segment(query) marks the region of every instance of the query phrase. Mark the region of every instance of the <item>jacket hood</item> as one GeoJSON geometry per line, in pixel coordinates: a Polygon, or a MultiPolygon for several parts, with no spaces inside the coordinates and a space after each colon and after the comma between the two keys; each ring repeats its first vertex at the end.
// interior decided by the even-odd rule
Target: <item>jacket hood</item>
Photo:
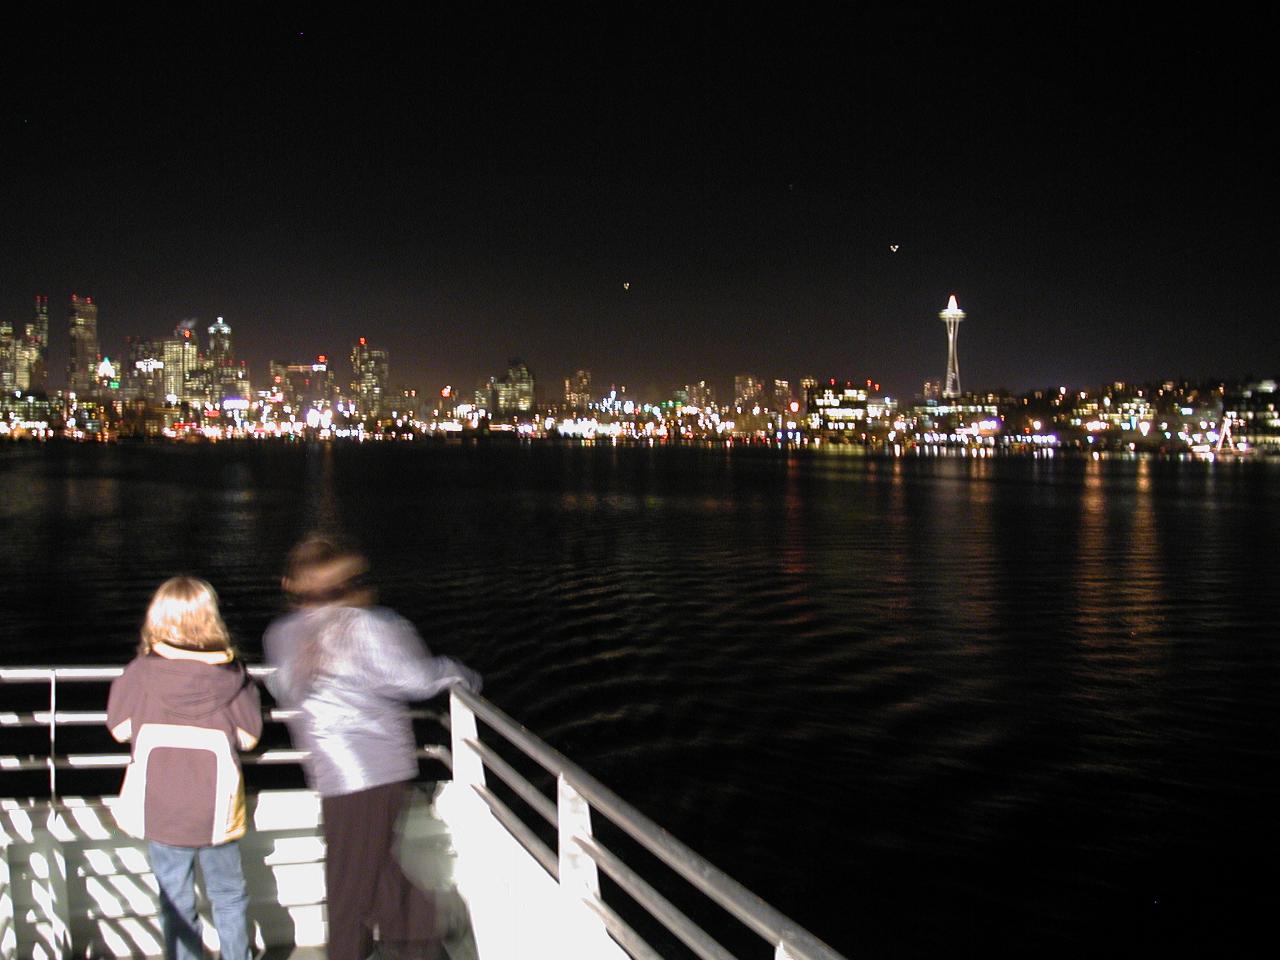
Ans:
{"type": "Polygon", "coordinates": [[[196,720],[207,717],[226,708],[249,680],[242,663],[229,657],[210,658],[205,655],[197,657],[169,657],[159,644],[144,660],[149,674],[165,680],[158,686],[160,698],[168,710],[185,719],[196,720]]]}

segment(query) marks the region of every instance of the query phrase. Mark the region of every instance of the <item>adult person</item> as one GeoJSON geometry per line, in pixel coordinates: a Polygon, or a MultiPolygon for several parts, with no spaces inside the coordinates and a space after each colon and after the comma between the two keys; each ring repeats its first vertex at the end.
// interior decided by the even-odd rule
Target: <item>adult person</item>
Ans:
{"type": "Polygon", "coordinates": [[[282,584],[296,608],[269,626],[263,641],[267,662],[277,668],[266,684],[282,707],[299,711],[289,725],[296,746],[309,751],[308,782],[321,795],[326,855],[329,960],[358,960],[367,955],[370,928],[377,926],[383,954],[395,957],[434,957],[447,924],[437,922],[436,904],[408,880],[394,854],[396,822],[407,804],[409,785],[418,775],[416,744],[407,703],[431,697],[455,684],[478,692],[481,683],[479,675],[451,658],[432,656],[410,622],[375,603],[375,593],[366,580],[369,562],[357,551],[332,539],[312,535],[291,550],[282,584]]]}
{"type": "Polygon", "coordinates": [[[166,960],[193,960],[204,956],[194,881],[197,860],[211,905],[222,960],[248,960],[250,953],[247,926],[247,893],[237,840],[247,831],[244,786],[237,750],[252,749],[261,734],[262,716],[258,689],[235,654],[212,587],[205,581],[183,576],[170,579],[158,588],[149,604],[136,657],[110,687],[106,724],[117,741],[132,741],[132,756],[116,811],[117,820],[129,833],[147,839],[149,857],[159,890],[166,960]]]}

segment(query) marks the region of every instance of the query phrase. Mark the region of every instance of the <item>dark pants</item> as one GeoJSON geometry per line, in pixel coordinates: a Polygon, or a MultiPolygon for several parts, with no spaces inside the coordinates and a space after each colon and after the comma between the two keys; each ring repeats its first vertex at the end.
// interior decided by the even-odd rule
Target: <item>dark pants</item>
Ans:
{"type": "Polygon", "coordinates": [[[329,960],[361,960],[368,955],[371,930],[376,926],[383,954],[394,957],[431,958],[437,956],[435,909],[432,899],[412,885],[395,857],[396,824],[407,803],[409,784],[392,783],[341,796],[322,798],[322,808],[325,838],[329,960]]]}

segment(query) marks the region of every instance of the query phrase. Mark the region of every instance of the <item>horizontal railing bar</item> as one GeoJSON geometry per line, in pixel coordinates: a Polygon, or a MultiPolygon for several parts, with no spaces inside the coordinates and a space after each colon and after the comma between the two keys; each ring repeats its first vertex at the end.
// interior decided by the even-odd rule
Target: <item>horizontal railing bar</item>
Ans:
{"type": "MultiPolygon", "coordinates": [[[[49,711],[29,711],[18,713],[0,713],[0,727],[23,728],[48,727],[50,720],[49,711]]],[[[107,715],[105,711],[58,711],[53,719],[57,726],[76,726],[105,725],[107,715]]],[[[272,722],[285,722],[299,716],[301,711],[294,709],[275,708],[264,712],[264,718],[272,722]]],[[[412,719],[433,720],[439,721],[441,716],[438,712],[424,709],[411,709],[406,712],[412,719]]]]}
{"type": "MultiPolygon", "coordinates": [[[[0,714],[0,727],[21,728],[47,728],[51,720],[48,711],[40,712],[9,713],[0,714]]],[[[60,726],[73,726],[104,725],[106,721],[106,711],[58,711],[54,717],[54,724],[60,726]]]]}
{"type": "Polygon", "coordinates": [[[123,673],[124,666],[92,666],[88,667],[0,667],[0,682],[21,683],[28,683],[55,679],[71,681],[96,681],[112,679],[123,673]]]}
{"type": "MultiPolygon", "coordinates": [[[[113,679],[123,673],[124,666],[110,665],[69,667],[63,666],[0,667],[0,682],[28,683],[38,681],[48,681],[52,679],[89,682],[113,679]]],[[[246,664],[247,672],[256,678],[269,676],[277,670],[276,666],[261,664],[246,664]]]]}
{"type": "Polygon", "coordinates": [[[549,823],[553,825],[557,823],[557,812],[555,803],[542,793],[488,746],[475,740],[467,739],[465,743],[479,754],[487,768],[493,772],[549,823]]]}
{"type": "Polygon", "coordinates": [[[563,776],[590,804],[700,891],[768,942],[775,945],[785,941],[797,960],[843,960],[840,955],[725,873],[689,848],[553,748],[543,742],[491,703],[461,687],[454,687],[453,693],[482,720],[554,775],[563,776]]]}
{"type": "Polygon", "coordinates": [[[600,918],[608,932],[634,960],[663,960],[660,954],[655,951],[614,911],[607,905],[598,901],[584,898],[581,902],[585,907],[593,912],[600,918]]]}
{"type": "Polygon", "coordinates": [[[504,803],[485,787],[474,783],[471,787],[488,806],[495,817],[522,846],[558,883],[558,858],[555,852],[537,836],[530,827],[510,810],[504,803]]]}
{"type": "MultiPolygon", "coordinates": [[[[126,766],[131,759],[128,753],[110,753],[106,754],[67,754],[56,757],[52,763],[53,767],[60,770],[121,767],[126,766]]],[[[304,750],[274,749],[258,754],[241,754],[242,765],[253,766],[299,764],[308,758],[309,752],[304,750]]],[[[9,755],[0,757],[0,770],[19,771],[48,770],[51,765],[48,757],[30,756],[24,757],[9,755]]],[[[418,747],[417,758],[438,761],[451,768],[451,754],[447,747],[429,744],[418,747]]]]}
{"type": "Polygon", "coordinates": [[[732,954],[675,906],[617,856],[594,840],[578,837],[575,843],[630,896],[703,960],[737,960],[732,954]]]}

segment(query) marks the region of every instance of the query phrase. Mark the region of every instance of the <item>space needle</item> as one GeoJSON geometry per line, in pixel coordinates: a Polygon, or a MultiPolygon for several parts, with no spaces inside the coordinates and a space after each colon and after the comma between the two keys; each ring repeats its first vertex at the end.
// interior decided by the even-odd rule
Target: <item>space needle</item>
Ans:
{"type": "Polygon", "coordinates": [[[947,325],[948,343],[948,361],[944,388],[942,394],[943,399],[953,399],[959,397],[961,392],[956,344],[959,324],[967,316],[958,306],[956,296],[952,293],[946,308],[939,313],[939,318],[947,325]]]}

